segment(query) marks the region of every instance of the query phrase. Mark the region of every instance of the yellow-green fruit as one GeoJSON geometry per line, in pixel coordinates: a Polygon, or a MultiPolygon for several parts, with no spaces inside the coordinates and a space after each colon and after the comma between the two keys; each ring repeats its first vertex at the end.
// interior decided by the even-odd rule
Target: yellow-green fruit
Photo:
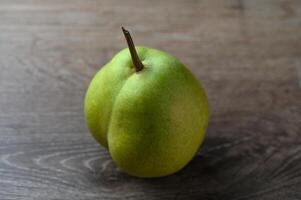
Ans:
{"type": "Polygon", "coordinates": [[[141,71],[136,71],[128,48],[121,51],[95,75],[88,89],[85,100],[85,117],[90,131],[96,140],[108,149],[113,159],[122,170],[132,175],[142,177],[156,177],[168,175],[176,172],[185,166],[195,155],[203,141],[208,123],[208,102],[204,91],[195,77],[178,59],[164,52],[154,49],[142,47],[135,47],[144,67],[141,71]]]}

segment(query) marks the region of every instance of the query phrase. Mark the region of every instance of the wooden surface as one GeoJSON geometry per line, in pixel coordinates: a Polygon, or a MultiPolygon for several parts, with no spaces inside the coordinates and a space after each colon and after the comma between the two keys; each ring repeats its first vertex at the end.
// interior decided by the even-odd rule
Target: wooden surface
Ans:
{"type": "Polygon", "coordinates": [[[301,200],[301,0],[231,0],[227,1],[205,0],[127,0],[0,0],[0,200],[24,200],[35,199],[40,200],[117,199],[207,199],[211,200],[224,199],[263,199],[276,200],[281,199],[301,200]],[[121,24],[131,30],[136,43],[164,50],[179,57],[194,73],[202,83],[208,94],[211,108],[211,119],[205,144],[194,160],[183,170],[172,176],[156,179],[141,179],[128,176],[117,169],[106,150],[98,145],[88,133],[83,116],[83,100],[86,88],[93,74],[126,44],[120,29],[121,24]]]}

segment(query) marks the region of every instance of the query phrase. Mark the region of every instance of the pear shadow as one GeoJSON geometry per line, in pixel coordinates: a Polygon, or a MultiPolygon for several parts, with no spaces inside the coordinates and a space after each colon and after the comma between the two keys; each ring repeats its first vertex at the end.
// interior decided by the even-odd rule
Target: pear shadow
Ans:
{"type": "Polygon", "coordinates": [[[150,191],[151,199],[162,199],[162,195],[166,199],[214,199],[223,196],[224,187],[225,183],[229,181],[229,177],[227,169],[235,162],[240,162],[242,158],[236,157],[228,157],[228,150],[221,148],[217,145],[222,143],[227,144],[230,142],[225,139],[217,138],[208,138],[204,143],[202,149],[187,166],[175,174],[173,175],[160,178],[144,180],[143,183],[145,189],[150,191]]]}
{"type": "Polygon", "coordinates": [[[243,159],[241,156],[232,156],[228,153],[231,149],[230,141],[228,139],[219,137],[208,137],[204,143],[201,150],[187,166],[175,174],[169,176],[157,178],[139,178],[128,175],[118,169],[112,160],[100,173],[97,177],[98,182],[96,184],[111,190],[118,191],[122,195],[123,193],[138,199],[214,199],[227,196],[224,193],[225,187],[231,180],[231,176],[233,172],[233,166],[240,166],[243,159]]]}

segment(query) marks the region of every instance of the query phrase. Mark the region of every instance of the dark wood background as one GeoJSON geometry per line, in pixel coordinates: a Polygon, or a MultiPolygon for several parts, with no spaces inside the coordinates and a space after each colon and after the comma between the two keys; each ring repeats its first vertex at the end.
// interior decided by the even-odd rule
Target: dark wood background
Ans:
{"type": "Polygon", "coordinates": [[[301,0],[231,0],[227,1],[209,0],[62,0],[0,0],[0,200],[27,199],[47,200],[62,199],[67,200],[90,199],[207,199],[211,200],[224,199],[264,199],[275,200],[282,199],[301,200],[301,0]],[[130,29],[136,43],[164,50],[179,57],[194,73],[202,83],[208,94],[212,113],[207,138],[201,150],[194,160],[183,170],[172,176],[156,179],[142,179],[129,176],[119,171],[112,161],[107,151],[96,143],[89,134],[83,118],[83,100],[88,83],[95,72],[126,44],[120,29],[121,24],[130,29]]]}

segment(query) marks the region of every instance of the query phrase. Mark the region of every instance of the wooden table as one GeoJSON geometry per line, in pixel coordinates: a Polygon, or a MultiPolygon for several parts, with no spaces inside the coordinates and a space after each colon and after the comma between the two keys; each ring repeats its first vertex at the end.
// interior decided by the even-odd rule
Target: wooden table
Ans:
{"type": "Polygon", "coordinates": [[[301,0],[231,0],[227,1],[207,0],[127,0],[0,0],[0,200],[21,199],[53,200],[58,199],[70,200],[89,199],[226,199],[290,199],[301,200],[301,0]],[[126,44],[120,28],[122,24],[131,31],[136,43],[164,50],[179,57],[193,72],[199,78],[207,92],[211,108],[211,119],[206,140],[201,150],[192,162],[183,170],[172,176],[156,179],[142,179],[129,176],[118,170],[106,150],[98,145],[89,134],[83,118],[83,100],[87,86],[95,72],[126,44]]]}

